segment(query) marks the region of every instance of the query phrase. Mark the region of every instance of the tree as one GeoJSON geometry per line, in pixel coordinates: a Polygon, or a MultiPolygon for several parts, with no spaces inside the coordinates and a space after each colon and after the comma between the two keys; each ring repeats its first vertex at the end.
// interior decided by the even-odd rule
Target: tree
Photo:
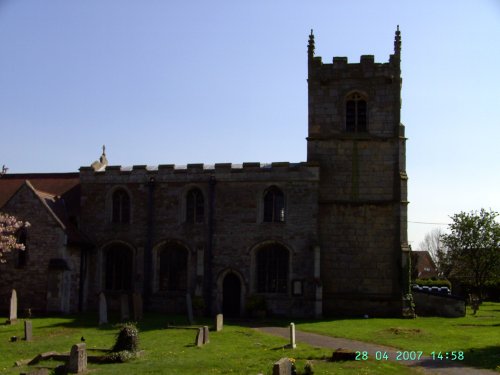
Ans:
{"type": "Polygon", "coordinates": [[[16,249],[19,250],[24,250],[25,248],[24,244],[18,243],[16,234],[18,230],[24,227],[29,227],[30,224],[27,222],[23,222],[12,216],[6,214],[0,213],[0,263],[5,263],[4,254],[16,249]]]}
{"type": "Polygon", "coordinates": [[[442,240],[443,233],[440,228],[436,228],[426,234],[423,241],[419,245],[419,249],[423,251],[428,251],[437,268],[438,274],[440,276],[446,276],[445,273],[446,269],[445,254],[447,253],[447,249],[442,240]]]}
{"type": "Polygon", "coordinates": [[[452,222],[449,226],[450,234],[446,234],[442,235],[442,242],[448,249],[443,258],[449,269],[450,276],[455,277],[469,283],[475,290],[480,299],[482,296],[485,283],[498,279],[500,271],[500,225],[495,219],[499,214],[493,211],[487,211],[482,208],[480,212],[474,211],[469,213],[461,212],[452,216],[452,222]]]}

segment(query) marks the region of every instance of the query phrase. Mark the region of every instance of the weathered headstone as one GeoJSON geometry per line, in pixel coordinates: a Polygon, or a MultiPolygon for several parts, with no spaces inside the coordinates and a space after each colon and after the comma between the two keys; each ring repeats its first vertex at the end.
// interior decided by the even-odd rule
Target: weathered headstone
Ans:
{"type": "Polygon", "coordinates": [[[289,358],[281,358],[279,361],[275,362],[273,366],[273,370],[272,374],[275,375],[292,375],[292,363],[289,358]]]}
{"type": "Polygon", "coordinates": [[[126,321],[130,319],[129,300],[128,295],[126,294],[122,294],[120,298],[120,307],[121,319],[122,321],[126,321]]]}
{"type": "Polygon", "coordinates": [[[8,323],[11,324],[15,324],[17,321],[17,294],[15,289],[12,289],[11,297],[10,302],[10,313],[8,323]]]}
{"type": "Polygon", "coordinates": [[[100,292],[99,295],[99,325],[106,324],[108,323],[107,312],[107,305],[106,298],[104,292],[100,292]]]}
{"type": "Polygon", "coordinates": [[[215,318],[215,331],[218,332],[222,331],[223,327],[223,315],[221,314],[217,314],[215,318]]]}
{"type": "Polygon", "coordinates": [[[209,337],[209,330],[208,326],[203,326],[203,344],[208,344],[210,342],[209,337]]]}
{"type": "Polygon", "coordinates": [[[290,345],[289,343],[290,348],[294,349],[296,348],[295,331],[295,327],[294,323],[290,323],[290,345]]]}
{"type": "Polygon", "coordinates": [[[138,321],[142,320],[143,316],[143,305],[142,296],[139,292],[134,292],[132,295],[133,316],[134,321],[138,321]]]}
{"type": "Polygon", "coordinates": [[[27,341],[31,341],[32,339],[32,322],[27,320],[25,320],[24,323],[24,339],[27,341]]]}
{"type": "Polygon", "coordinates": [[[188,320],[190,325],[192,325],[194,321],[193,314],[193,310],[191,296],[188,292],[188,294],[186,294],[186,301],[188,320]]]}
{"type": "Polygon", "coordinates": [[[203,328],[198,328],[195,343],[195,345],[199,347],[203,346],[204,342],[204,333],[203,328]]]}
{"type": "Polygon", "coordinates": [[[68,368],[68,372],[73,373],[80,373],[85,371],[87,367],[87,362],[86,343],[80,343],[72,346],[69,359],[68,368]]]}

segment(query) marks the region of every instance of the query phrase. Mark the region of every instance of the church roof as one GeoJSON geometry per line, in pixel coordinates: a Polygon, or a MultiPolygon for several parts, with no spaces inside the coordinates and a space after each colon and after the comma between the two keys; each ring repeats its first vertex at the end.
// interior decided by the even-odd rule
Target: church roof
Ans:
{"type": "Polygon", "coordinates": [[[74,188],[78,186],[80,182],[78,173],[28,173],[26,174],[6,174],[0,177],[0,208],[2,208],[5,204],[17,191],[24,183],[28,179],[30,182],[37,191],[49,194],[55,196],[62,196],[74,188]]]}
{"type": "Polygon", "coordinates": [[[85,243],[89,242],[78,229],[71,222],[69,218],[77,216],[79,209],[80,182],[78,173],[37,173],[33,174],[17,174],[3,175],[0,179],[0,210],[23,186],[27,186],[35,195],[55,220],[67,234],[69,242],[85,243]]]}

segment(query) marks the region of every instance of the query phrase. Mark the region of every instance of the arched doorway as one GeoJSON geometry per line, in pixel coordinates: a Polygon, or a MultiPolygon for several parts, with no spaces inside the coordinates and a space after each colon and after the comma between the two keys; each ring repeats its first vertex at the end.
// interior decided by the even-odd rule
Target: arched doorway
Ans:
{"type": "Polygon", "coordinates": [[[241,303],[241,283],[239,277],[233,273],[229,273],[225,275],[223,282],[223,305],[222,303],[223,314],[228,317],[237,317],[240,315],[241,303]]]}

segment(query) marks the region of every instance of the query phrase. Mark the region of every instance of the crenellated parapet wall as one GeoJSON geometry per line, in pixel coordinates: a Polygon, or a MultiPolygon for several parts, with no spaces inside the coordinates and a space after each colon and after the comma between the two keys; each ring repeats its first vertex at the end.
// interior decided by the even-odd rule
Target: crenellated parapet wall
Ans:
{"type": "Polygon", "coordinates": [[[162,164],[157,166],[135,165],[130,167],[120,166],[107,166],[103,171],[96,171],[91,167],[80,167],[80,179],[82,183],[92,183],[133,182],[147,182],[150,178],[154,178],[155,182],[207,180],[214,177],[219,181],[264,181],[268,180],[279,181],[319,181],[319,166],[315,163],[302,162],[298,163],[282,162],[265,163],[253,162],[246,162],[242,164],[222,163],[210,164],[196,163],[184,165],[162,164]]]}

